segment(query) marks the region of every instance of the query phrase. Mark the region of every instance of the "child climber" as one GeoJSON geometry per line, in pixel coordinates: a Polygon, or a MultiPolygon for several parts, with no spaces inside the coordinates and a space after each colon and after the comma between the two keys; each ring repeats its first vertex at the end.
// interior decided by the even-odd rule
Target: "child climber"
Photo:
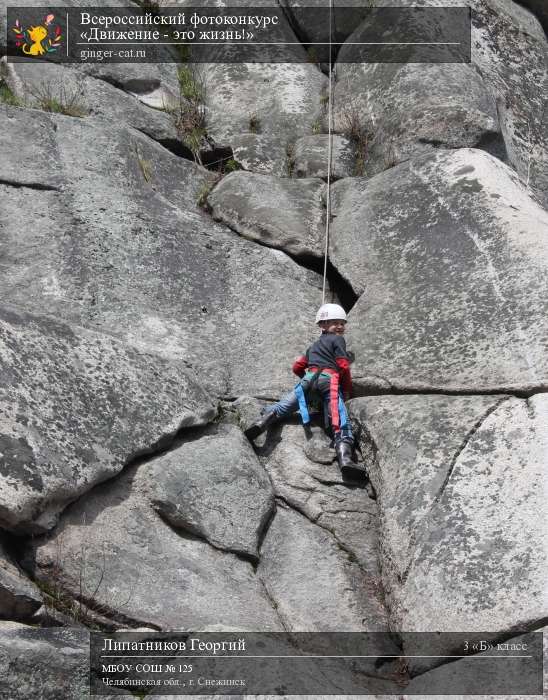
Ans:
{"type": "Polygon", "coordinates": [[[279,419],[291,415],[299,408],[304,425],[309,422],[305,396],[311,392],[317,392],[322,398],[326,426],[330,427],[333,435],[338,463],[343,473],[347,468],[352,471],[353,438],[343,399],[349,400],[352,389],[352,383],[350,369],[350,360],[343,335],[345,331],[346,321],[346,314],[343,308],[336,304],[323,304],[317,312],[316,321],[322,331],[320,338],[309,347],[304,355],[298,358],[293,365],[293,372],[302,379],[295,388],[277,403],[272,406],[244,432],[249,439],[253,440],[279,419]]]}

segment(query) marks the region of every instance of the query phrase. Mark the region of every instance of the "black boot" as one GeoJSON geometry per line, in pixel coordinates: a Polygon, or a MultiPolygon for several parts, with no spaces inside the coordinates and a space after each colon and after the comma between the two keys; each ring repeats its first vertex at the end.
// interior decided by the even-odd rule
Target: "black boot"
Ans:
{"type": "Polygon", "coordinates": [[[344,439],[336,443],[335,446],[337,458],[343,477],[350,479],[348,480],[363,482],[367,480],[367,473],[363,466],[356,464],[353,459],[353,447],[352,443],[344,439]]]}
{"type": "Polygon", "coordinates": [[[261,416],[261,417],[252,423],[244,432],[247,438],[251,441],[255,440],[260,434],[267,430],[269,426],[276,422],[277,418],[276,412],[270,411],[261,416]]]}
{"type": "Polygon", "coordinates": [[[342,470],[353,465],[352,452],[352,445],[348,442],[344,440],[339,440],[335,445],[336,454],[339,466],[342,470]]]}

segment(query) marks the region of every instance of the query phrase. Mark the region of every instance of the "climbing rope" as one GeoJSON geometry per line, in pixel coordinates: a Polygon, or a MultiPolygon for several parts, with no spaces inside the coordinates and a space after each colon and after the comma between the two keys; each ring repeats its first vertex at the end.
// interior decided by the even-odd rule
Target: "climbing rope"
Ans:
{"type": "Polygon", "coordinates": [[[327,265],[329,244],[330,224],[331,198],[331,193],[330,189],[331,183],[332,140],[332,74],[333,70],[332,63],[332,22],[333,0],[329,0],[329,74],[328,97],[328,148],[327,171],[326,206],[326,215],[325,238],[323,275],[322,296],[322,306],[325,302],[327,271],[327,265]]]}

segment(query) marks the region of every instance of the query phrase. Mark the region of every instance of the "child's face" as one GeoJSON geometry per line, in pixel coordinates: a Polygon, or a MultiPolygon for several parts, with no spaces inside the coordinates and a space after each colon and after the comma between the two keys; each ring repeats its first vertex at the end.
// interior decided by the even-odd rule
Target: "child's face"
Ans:
{"type": "Polygon", "coordinates": [[[343,335],[345,331],[346,321],[341,319],[335,319],[333,320],[321,321],[319,324],[323,331],[338,334],[343,335]]]}

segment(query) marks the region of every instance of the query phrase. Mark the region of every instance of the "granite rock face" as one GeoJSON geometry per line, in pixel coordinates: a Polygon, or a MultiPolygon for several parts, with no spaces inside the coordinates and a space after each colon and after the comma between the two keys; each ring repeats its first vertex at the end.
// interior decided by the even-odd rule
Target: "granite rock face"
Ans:
{"type": "MultiPolygon", "coordinates": [[[[547,536],[546,525],[548,224],[546,192],[546,38],[534,16],[512,0],[473,0],[473,53],[470,65],[337,65],[333,106],[337,132],[333,139],[329,300],[339,300],[349,312],[347,342],[358,358],[353,367],[355,398],[349,402],[360,455],[371,476],[376,493],[341,478],[332,444],[316,418],[306,432],[295,417],[272,426],[251,445],[241,433],[270,404],[297,383],[290,364],[318,336],[313,317],[323,295],[321,274],[326,212],[328,83],[324,65],[271,63],[209,63],[177,70],[174,64],[55,66],[3,63],[5,79],[27,107],[0,106],[0,376],[0,527],[14,531],[0,541],[0,616],[41,624],[215,631],[390,630],[381,655],[351,677],[357,688],[381,695],[412,675],[409,692],[441,692],[463,666],[415,659],[404,668],[392,659],[418,648],[402,630],[481,630],[505,640],[546,625],[547,536]],[[208,169],[197,166],[166,105],[176,108],[187,68],[204,91],[198,108],[206,121],[200,143],[208,169]],[[39,92],[61,101],[83,87],[81,115],[45,114],[39,92]]],[[[29,629],[0,622],[0,692],[7,697],[80,697],[87,670],[87,631],[29,629]]],[[[305,59],[304,41],[325,38],[325,23],[299,21],[301,0],[284,0],[288,19],[279,30],[305,59]]],[[[334,7],[336,41],[361,36],[362,27],[346,25],[337,0],[334,7]]],[[[404,0],[401,5],[460,5],[459,0],[404,0]]]]}
{"type": "Polygon", "coordinates": [[[89,695],[89,632],[85,630],[64,628],[40,629],[11,622],[0,622],[0,691],[3,696],[16,700],[27,700],[31,698],[39,698],[43,700],[57,700],[61,697],[71,700],[78,700],[89,695]]]}
{"type": "MultiPolygon", "coordinates": [[[[516,170],[522,180],[544,207],[548,206],[548,121],[546,117],[546,96],[548,92],[548,41],[537,19],[526,9],[511,0],[471,0],[467,4],[472,8],[471,65],[451,65],[351,64],[339,66],[340,81],[336,88],[335,114],[337,129],[344,131],[349,116],[359,123],[370,138],[369,158],[366,164],[367,174],[374,174],[430,148],[445,147],[478,147],[508,161],[516,170]],[[391,111],[392,101],[385,102],[384,95],[392,95],[395,105],[405,94],[404,107],[391,111]],[[434,118],[430,124],[425,116],[430,109],[434,118]],[[499,133],[505,142],[502,150],[499,133]]],[[[423,7],[461,6],[460,0],[396,0],[374,0],[374,6],[423,7]]]]}
{"type": "Polygon", "coordinates": [[[236,172],[226,176],[207,198],[214,218],[226,224],[243,236],[269,246],[281,249],[292,255],[320,258],[323,253],[322,247],[324,231],[322,199],[324,195],[325,185],[320,179],[312,178],[296,181],[242,172],[236,172]]]}
{"type": "Polygon", "coordinates": [[[332,203],[335,220],[331,230],[331,260],[360,296],[350,315],[347,341],[357,353],[353,373],[359,391],[378,384],[394,388],[482,391],[530,391],[547,387],[545,298],[548,266],[548,214],[531,198],[513,171],[496,159],[478,150],[461,149],[437,153],[407,162],[369,180],[362,178],[347,179],[332,185],[332,203]]]}
{"type": "Polygon", "coordinates": [[[288,177],[292,172],[291,149],[281,143],[279,138],[267,134],[243,133],[231,137],[231,145],[235,161],[245,170],[267,175],[273,175],[279,177],[288,177]]]}
{"type": "Polygon", "coordinates": [[[388,631],[388,624],[383,607],[375,597],[360,569],[338,545],[334,537],[320,527],[316,526],[300,514],[279,507],[277,513],[264,541],[258,573],[263,580],[271,598],[276,600],[277,608],[286,628],[293,631],[388,631]],[[309,583],[305,588],[300,584],[304,579],[309,583]]]}
{"type": "Polygon", "coordinates": [[[5,270],[0,289],[15,304],[31,310],[42,309],[46,298],[49,312],[68,321],[113,334],[134,347],[179,360],[198,374],[203,385],[216,394],[252,392],[271,396],[283,390],[289,381],[288,357],[296,356],[315,330],[308,320],[320,294],[321,277],[297,265],[281,252],[263,249],[213,221],[196,203],[216,178],[213,174],[169,152],[138,132],[97,122],[4,107],[1,143],[10,145],[0,167],[1,191],[5,206],[0,214],[5,270]],[[280,336],[278,319],[285,315],[296,321],[280,336]],[[35,162],[39,157],[41,168],[21,169],[21,161],[35,162]],[[17,225],[22,213],[37,226],[17,225]]]}
{"type": "MultiPolygon", "coordinates": [[[[97,487],[64,512],[59,525],[51,536],[37,538],[30,543],[23,563],[38,580],[55,585],[67,595],[81,600],[94,610],[125,627],[147,626],[156,629],[206,629],[212,625],[222,624],[234,630],[243,629],[280,630],[281,624],[251,564],[231,553],[220,551],[191,533],[170,526],[154,511],[150,475],[147,465],[126,469],[115,482],[97,487]]],[[[209,517],[204,503],[204,518],[209,517]]]]}
{"type": "Polygon", "coordinates": [[[178,136],[174,120],[167,111],[178,103],[178,88],[176,77],[171,86],[166,86],[159,77],[124,78],[111,69],[108,73],[91,73],[87,70],[54,64],[9,63],[2,61],[0,65],[0,76],[24,106],[53,112],[63,109],[67,115],[87,119],[91,118],[108,120],[111,124],[128,125],[159,141],[168,143],[177,141],[178,136]]]}
{"type": "Polygon", "coordinates": [[[127,462],[175,434],[180,428],[204,424],[213,418],[217,410],[209,396],[179,365],[154,356],[138,353],[110,337],[81,329],[48,317],[40,317],[3,308],[0,313],[0,362],[3,384],[0,390],[0,411],[1,421],[0,444],[1,460],[0,519],[3,527],[19,532],[39,532],[52,527],[63,507],[97,483],[117,474],[127,462]]]}
{"type": "MultiPolygon", "coordinates": [[[[408,159],[429,153],[435,148],[485,147],[498,155],[504,154],[495,101],[488,92],[483,80],[473,66],[467,64],[381,63],[339,63],[337,70],[339,76],[334,95],[334,125],[337,132],[349,134],[360,132],[367,144],[364,168],[367,175],[372,176],[408,159]]],[[[359,28],[350,40],[360,41],[359,28]]]]}
{"type": "Polygon", "coordinates": [[[544,627],[532,633],[511,638],[502,642],[500,646],[508,645],[507,649],[497,650],[496,655],[500,658],[488,659],[489,655],[493,655],[491,649],[477,655],[482,659],[471,658],[467,661],[458,660],[417,676],[411,680],[406,689],[409,694],[403,695],[401,700],[428,700],[442,700],[450,694],[456,700],[467,700],[471,697],[481,700],[493,700],[497,697],[506,696],[518,700],[525,700],[533,695],[542,696],[548,679],[547,660],[547,641],[548,629],[544,627]],[[522,645],[526,645],[528,654],[524,654],[522,645]],[[543,670],[539,663],[544,655],[543,670]],[[529,658],[518,658],[521,654],[529,658]],[[512,652],[512,644],[517,652],[512,652]]]}
{"type": "Polygon", "coordinates": [[[519,4],[528,9],[536,16],[544,29],[545,33],[548,34],[548,7],[540,0],[519,0],[519,4]]]}
{"type": "Polygon", "coordinates": [[[433,396],[374,397],[352,401],[352,417],[365,424],[378,455],[371,474],[379,499],[381,523],[381,562],[391,619],[395,629],[419,631],[485,631],[508,635],[513,630],[535,629],[548,613],[546,585],[548,563],[546,511],[547,397],[543,393],[526,400],[508,396],[437,397],[433,396]]]}
{"type": "Polygon", "coordinates": [[[1,538],[0,539],[0,619],[21,620],[29,619],[35,611],[39,609],[42,604],[42,597],[38,589],[24,574],[8,554],[1,538]]]}
{"type": "Polygon", "coordinates": [[[208,116],[208,134],[218,146],[231,146],[232,138],[247,133],[267,134],[278,139],[285,146],[300,137],[312,133],[313,126],[324,112],[320,100],[328,80],[315,64],[303,63],[227,63],[204,64],[201,70],[206,92],[205,102],[208,116]]]}
{"type": "MultiPolygon", "coordinates": [[[[298,140],[295,145],[294,164],[294,175],[299,178],[308,177],[317,177],[327,179],[329,158],[329,134],[319,134],[318,135],[306,136],[298,140]]],[[[356,159],[355,146],[351,140],[333,133],[331,148],[331,180],[334,181],[346,177],[350,177],[356,174],[356,159]]]]}
{"type": "Polygon", "coordinates": [[[472,60],[484,77],[490,91],[495,97],[509,161],[519,174],[520,178],[543,205],[548,209],[548,121],[546,117],[548,108],[548,41],[537,21],[530,13],[515,3],[505,3],[500,0],[487,0],[475,8],[472,38],[472,60]]]}
{"type": "Polygon", "coordinates": [[[303,43],[312,44],[313,49],[313,42],[332,42],[336,43],[345,41],[367,13],[368,6],[358,0],[336,0],[328,6],[321,0],[282,0],[281,4],[284,8],[289,20],[303,43]],[[331,7],[331,34],[330,32],[329,9],[331,7]],[[350,12],[346,8],[353,8],[350,12]]]}
{"type": "Polygon", "coordinates": [[[236,426],[220,426],[199,438],[185,443],[179,448],[149,463],[147,480],[152,484],[151,497],[158,512],[175,528],[181,528],[205,539],[217,548],[242,554],[257,560],[260,538],[274,510],[274,498],[270,481],[248,442],[236,426]]]}
{"type": "MultiPolygon", "coordinates": [[[[331,536],[327,541],[332,541],[360,567],[360,577],[370,592],[372,600],[365,622],[373,629],[382,629],[384,617],[381,601],[373,591],[378,590],[380,575],[378,560],[378,513],[375,501],[371,500],[364,489],[346,485],[335,461],[334,451],[320,426],[313,425],[308,436],[302,427],[291,422],[283,422],[271,429],[258,447],[258,454],[272,481],[276,496],[331,536]]],[[[307,530],[312,537],[313,530],[307,530]]]]}

